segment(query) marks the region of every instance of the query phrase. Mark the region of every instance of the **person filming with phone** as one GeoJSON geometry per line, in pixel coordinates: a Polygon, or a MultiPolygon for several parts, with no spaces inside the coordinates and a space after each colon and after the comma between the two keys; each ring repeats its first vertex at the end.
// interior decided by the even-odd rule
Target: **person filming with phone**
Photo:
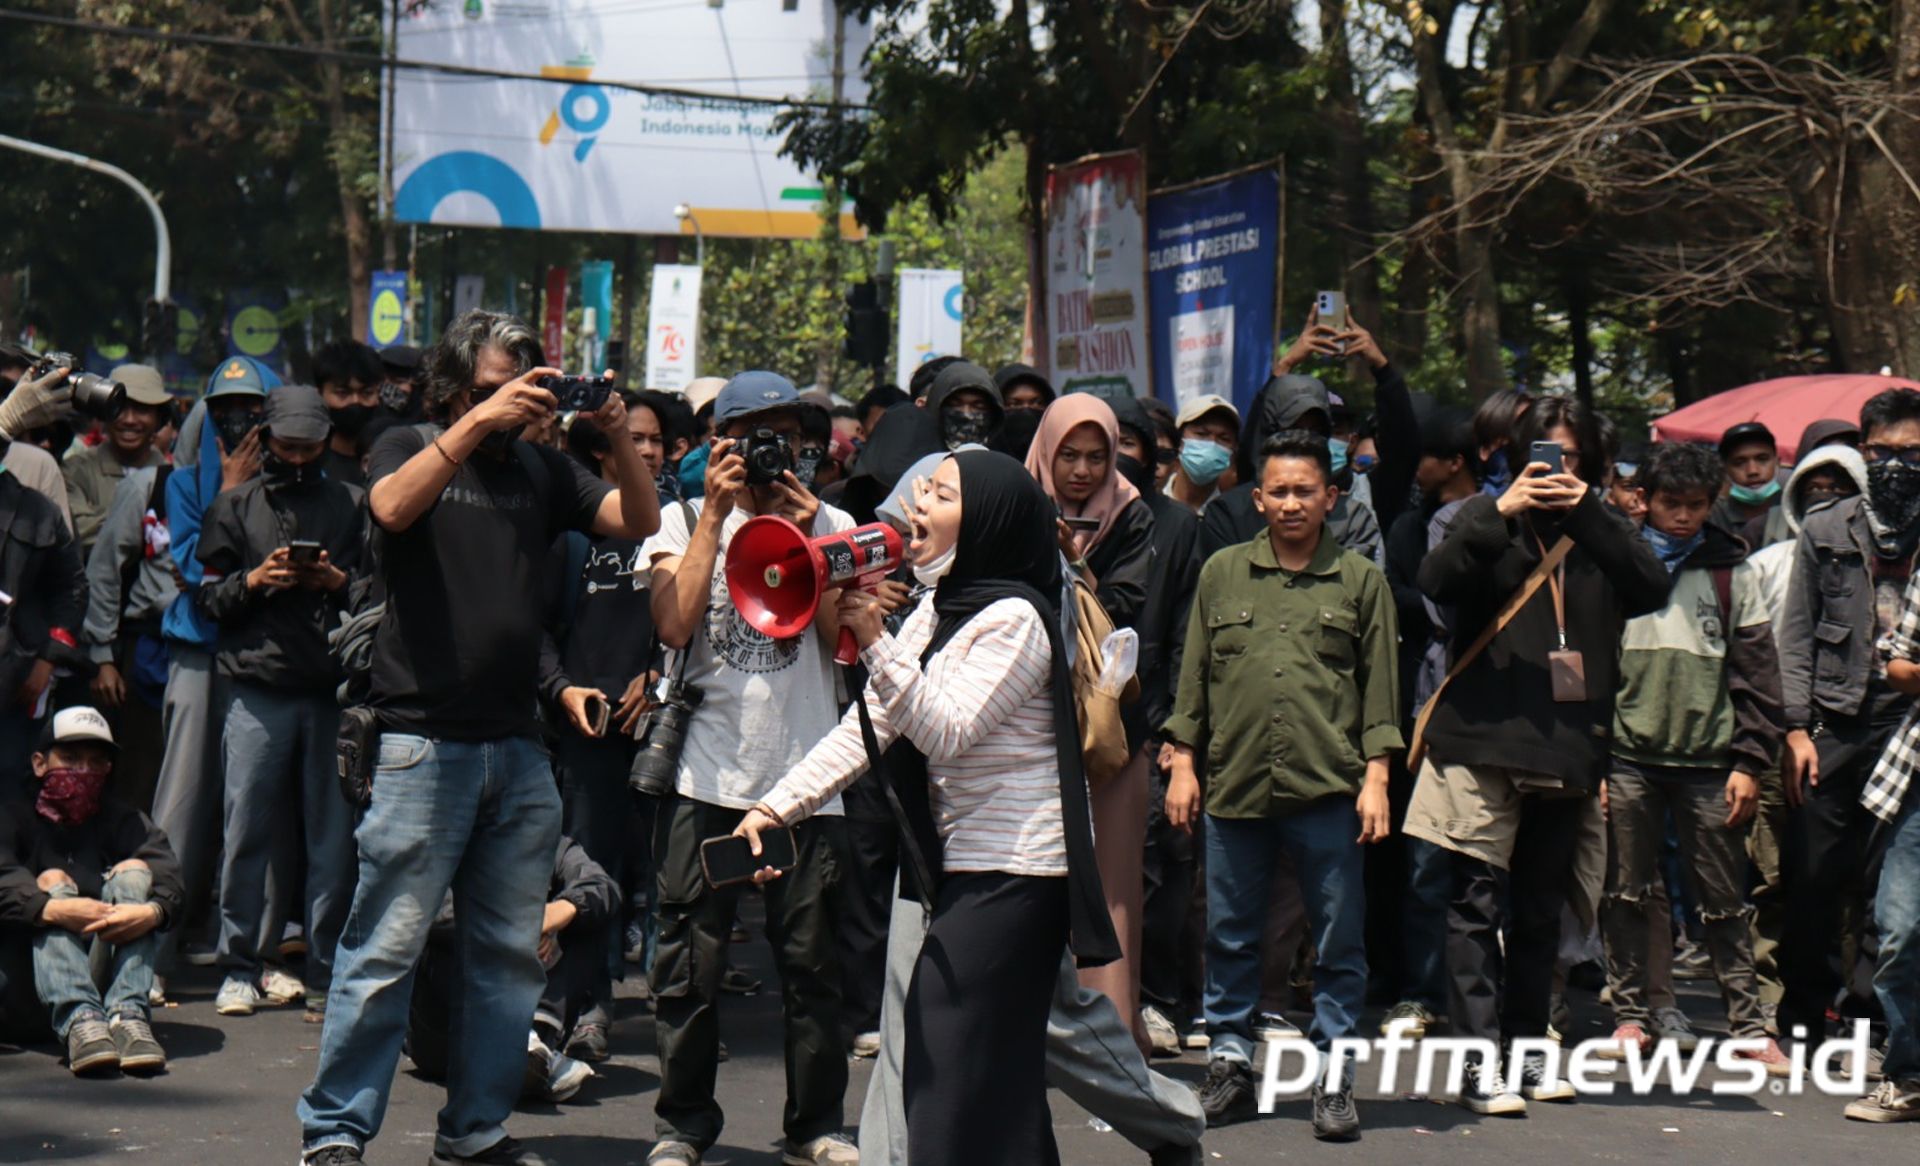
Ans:
{"type": "MultiPolygon", "coordinates": [[[[723,567],[731,540],[752,515],[779,515],[811,537],[852,529],[853,517],[817,499],[794,473],[804,402],[787,377],[751,370],[732,377],[713,402],[714,433],[701,498],[665,509],[660,533],[642,550],[651,563],[652,614],[662,643],[674,651],[673,680],[696,705],[684,732],[670,787],[661,791],[652,849],[657,866],[658,926],[652,981],[661,1072],[651,1166],[695,1166],[721,1134],[724,1118],[715,1090],[720,1050],[717,1010],[726,951],[742,886],[709,887],[701,865],[701,843],[731,833],[744,815],[833,728],[838,719],[831,659],[838,636],[837,591],[827,591],[814,626],[789,639],[773,639],[750,626],[733,603],[723,567]]],[[[848,1069],[841,1032],[841,977],[834,908],[845,835],[837,796],[793,834],[798,866],[766,895],[767,929],[782,987],[787,1090],[783,1162],[800,1166],[853,1166],[859,1155],[841,1133],[848,1069]]]]}
{"type": "Polygon", "coordinates": [[[250,1016],[262,1003],[291,1004],[312,990],[311,1012],[317,1022],[354,881],[351,809],[338,792],[334,761],[339,712],[333,692],[337,679],[325,636],[343,605],[361,551],[361,490],[326,477],[321,467],[332,425],[318,389],[289,384],[266,398],[260,474],[215,498],[204,517],[196,553],[204,573],[194,601],[218,626],[215,663],[232,696],[222,737],[225,783],[222,801],[226,839],[220,879],[218,960],[226,975],[214,1005],[222,1016],[250,1016]],[[294,916],[309,936],[308,984],[264,963],[268,871],[305,870],[305,895],[294,916]]]}

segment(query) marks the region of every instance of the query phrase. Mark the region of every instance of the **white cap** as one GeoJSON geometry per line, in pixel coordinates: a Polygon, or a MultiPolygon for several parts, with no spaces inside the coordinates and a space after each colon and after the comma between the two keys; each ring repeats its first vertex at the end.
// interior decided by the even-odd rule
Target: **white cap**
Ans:
{"type": "Polygon", "coordinates": [[[100,743],[117,750],[109,723],[101,713],[92,707],[77,706],[59,710],[53,717],[43,735],[43,745],[48,746],[86,741],[100,743]]]}
{"type": "Polygon", "coordinates": [[[689,405],[696,413],[702,408],[713,402],[728,383],[726,378],[708,376],[695,379],[687,385],[684,394],[689,405]]]}
{"type": "Polygon", "coordinates": [[[1207,414],[1219,410],[1224,410],[1232,415],[1236,426],[1240,424],[1240,414],[1233,404],[1221,396],[1208,394],[1193,398],[1180,409],[1176,421],[1177,427],[1183,427],[1196,421],[1207,414]]]}

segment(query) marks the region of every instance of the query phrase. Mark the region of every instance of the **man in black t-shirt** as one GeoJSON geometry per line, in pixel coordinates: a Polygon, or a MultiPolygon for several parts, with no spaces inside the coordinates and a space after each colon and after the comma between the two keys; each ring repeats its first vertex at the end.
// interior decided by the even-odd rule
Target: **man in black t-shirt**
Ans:
{"type": "MultiPolygon", "coordinates": [[[[429,412],[445,425],[392,430],[371,451],[368,505],[377,526],[386,609],[375,637],[370,700],[382,723],[372,802],[357,831],[361,875],[338,954],[315,1080],[300,1100],[304,1160],[314,1166],[354,1165],[381,1124],[405,1028],[410,977],[427,939],[431,914],[454,887],[464,973],[449,1004],[461,1035],[431,1160],[437,1166],[539,1166],[545,1160],[510,1140],[502,1125],[519,1092],[529,1027],[545,978],[533,940],[541,928],[546,878],[560,829],[560,800],[535,721],[541,585],[550,545],[569,528],[638,540],[654,533],[660,517],[652,477],[630,439],[612,442],[613,487],[558,452],[517,441],[521,430],[550,418],[558,402],[535,381],[558,370],[542,367],[539,339],[524,323],[504,315],[474,310],[457,319],[426,359],[429,412]]],[[[603,432],[626,436],[625,404],[616,395],[590,421],[603,432]]]]}

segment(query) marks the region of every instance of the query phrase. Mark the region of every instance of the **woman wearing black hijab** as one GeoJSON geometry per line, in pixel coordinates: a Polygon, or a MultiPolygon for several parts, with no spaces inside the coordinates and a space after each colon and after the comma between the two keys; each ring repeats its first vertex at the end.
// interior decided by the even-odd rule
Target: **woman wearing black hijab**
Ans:
{"type": "MultiPolygon", "coordinates": [[[[906,997],[904,1086],[910,1159],[918,1166],[1058,1163],[1044,1087],[1046,1024],[1063,944],[1086,966],[1112,961],[1118,950],[1100,888],[1058,604],[1062,583],[1051,502],[1017,461],[985,450],[965,451],[945,461],[915,503],[914,567],[921,581],[936,584],[896,637],[885,633],[876,603],[857,592],[843,593],[839,606],[843,626],[853,628],[871,677],[865,695],[881,747],[896,739],[914,747],[903,765],[897,748],[888,757],[904,803],[921,794],[916,837],[931,842],[932,919],[906,997]]],[[[748,814],[737,832],[750,838],[813,813],[867,766],[857,708],[748,814]]]]}

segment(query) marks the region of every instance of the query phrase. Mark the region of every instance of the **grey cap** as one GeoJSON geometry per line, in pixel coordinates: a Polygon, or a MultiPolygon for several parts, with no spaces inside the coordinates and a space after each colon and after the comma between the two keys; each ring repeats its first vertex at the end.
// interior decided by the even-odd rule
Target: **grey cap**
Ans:
{"type": "Polygon", "coordinates": [[[267,394],[265,426],[271,434],[284,440],[304,442],[326,440],[331,433],[332,425],[324,400],[316,388],[304,385],[284,385],[267,394]]]}

